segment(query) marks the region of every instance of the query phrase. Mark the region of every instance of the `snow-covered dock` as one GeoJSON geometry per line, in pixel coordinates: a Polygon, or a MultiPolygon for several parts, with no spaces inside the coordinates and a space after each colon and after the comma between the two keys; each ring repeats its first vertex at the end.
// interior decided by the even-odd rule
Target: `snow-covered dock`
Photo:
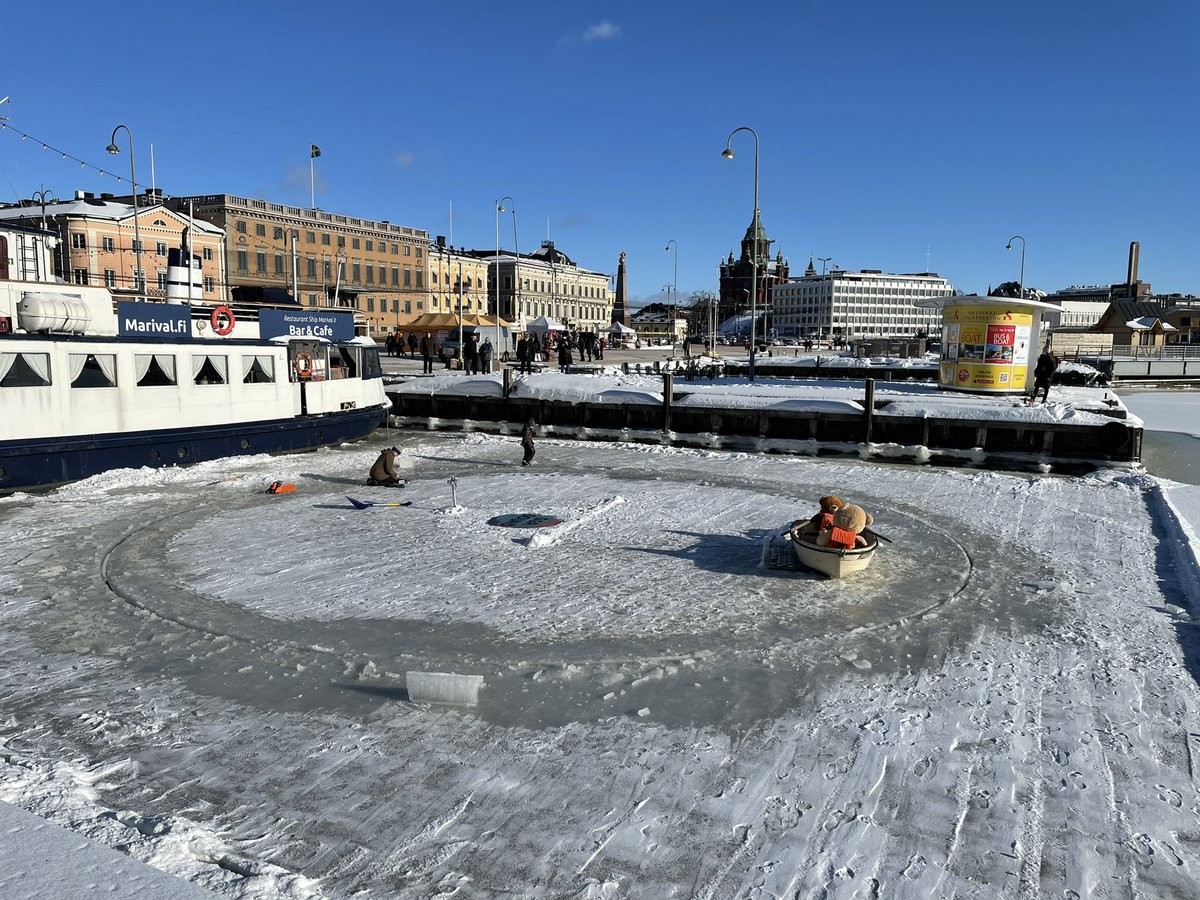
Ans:
{"type": "Polygon", "coordinates": [[[388,387],[394,425],[511,434],[533,417],[546,434],[595,440],[629,441],[698,448],[820,456],[840,455],[941,464],[1069,472],[1137,463],[1141,455],[1142,423],[1130,417],[1118,397],[1104,388],[1054,387],[1049,403],[1028,406],[1021,396],[983,396],[943,391],[930,384],[838,380],[730,379],[689,381],[672,375],[629,375],[615,372],[597,375],[547,373],[512,379],[511,375],[446,375],[395,382],[388,387]]]}

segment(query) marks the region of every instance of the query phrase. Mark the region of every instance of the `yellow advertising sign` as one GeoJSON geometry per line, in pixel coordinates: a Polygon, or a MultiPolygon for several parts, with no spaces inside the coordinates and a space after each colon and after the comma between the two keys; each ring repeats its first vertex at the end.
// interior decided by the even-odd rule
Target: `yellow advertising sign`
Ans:
{"type": "Polygon", "coordinates": [[[1012,392],[1023,391],[1027,382],[1031,337],[1034,320],[1032,311],[998,304],[956,305],[946,307],[943,316],[943,353],[939,371],[940,385],[945,388],[977,392],[1012,392]]]}

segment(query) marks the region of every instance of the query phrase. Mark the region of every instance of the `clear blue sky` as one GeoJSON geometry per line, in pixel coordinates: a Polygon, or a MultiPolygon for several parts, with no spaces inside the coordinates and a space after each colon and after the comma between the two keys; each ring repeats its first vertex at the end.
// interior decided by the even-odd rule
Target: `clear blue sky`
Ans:
{"type": "MultiPolygon", "coordinates": [[[[452,205],[454,245],[494,247],[496,198],[515,197],[521,250],[532,251],[547,234],[583,267],[613,274],[625,250],[635,305],[661,298],[675,275],[668,240],[679,244],[679,294],[716,287],[716,264],[740,242],[752,215],[754,140],[745,132],[734,137],[735,160],[720,157],[730,131],[745,124],[759,132],[761,220],[798,275],[812,254],[847,268],[940,272],[966,293],[1017,278],[1021,253],[1003,249],[1013,233],[1027,239],[1025,283],[1043,289],[1123,280],[1129,241],[1141,241],[1141,275],[1158,291],[1200,292],[1199,106],[1200,6],[1195,0],[939,2],[637,3],[234,3],[218,0],[194,8],[139,2],[103,5],[67,2],[7,4],[0,111],[14,127],[99,167],[128,175],[128,159],[104,153],[113,127],[126,122],[136,138],[138,181],[148,185],[153,143],[157,185],[172,194],[225,192],[309,206],[309,145],[317,143],[317,206],[449,234],[452,205]]],[[[45,187],[66,198],[75,190],[122,191],[126,186],[0,130],[0,197],[8,201],[45,187]]],[[[500,239],[512,248],[512,217],[504,214],[500,239]]]]}

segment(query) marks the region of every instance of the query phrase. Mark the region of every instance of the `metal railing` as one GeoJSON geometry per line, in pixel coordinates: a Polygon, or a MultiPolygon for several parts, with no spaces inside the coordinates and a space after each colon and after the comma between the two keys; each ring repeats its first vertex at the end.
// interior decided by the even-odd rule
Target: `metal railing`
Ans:
{"type": "Polygon", "coordinates": [[[1200,361],[1200,345],[1186,344],[1175,344],[1159,346],[1148,346],[1124,344],[1115,344],[1110,347],[1100,347],[1094,348],[1078,347],[1073,354],[1067,354],[1067,358],[1080,359],[1091,358],[1102,359],[1151,360],[1168,360],[1172,361],[1196,359],[1200,361]]]}

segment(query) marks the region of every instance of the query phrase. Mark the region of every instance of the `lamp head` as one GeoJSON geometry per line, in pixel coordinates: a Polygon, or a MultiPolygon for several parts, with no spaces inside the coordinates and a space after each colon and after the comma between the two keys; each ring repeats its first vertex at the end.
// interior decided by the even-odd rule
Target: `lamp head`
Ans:
{"type": "Polygon", "coordinates": [[[733,150],[727,146],[727,147],[721,154],[724,158],[729,159],[733,159],[735,155],[733,150]]]}
{"type": "Polygon", "coordinates": [[[120,148],[115,145],[115,143],[110,143],[106,149],[108,153],[116,155],[120,153],[120,148]]]}
{"type": "Polygon", "coordinates": [[[497,206],[497,210],[498,212],[502,212],[506,211],[506,208],[502,205],[504,204],[498,204],[497,206]]]}
{"type": "Polygon", "coordinates": [[[1006,245],[1005,249],[1007,250],[1011,250],[1012,248],[1011,241],[1006,245]]]}

